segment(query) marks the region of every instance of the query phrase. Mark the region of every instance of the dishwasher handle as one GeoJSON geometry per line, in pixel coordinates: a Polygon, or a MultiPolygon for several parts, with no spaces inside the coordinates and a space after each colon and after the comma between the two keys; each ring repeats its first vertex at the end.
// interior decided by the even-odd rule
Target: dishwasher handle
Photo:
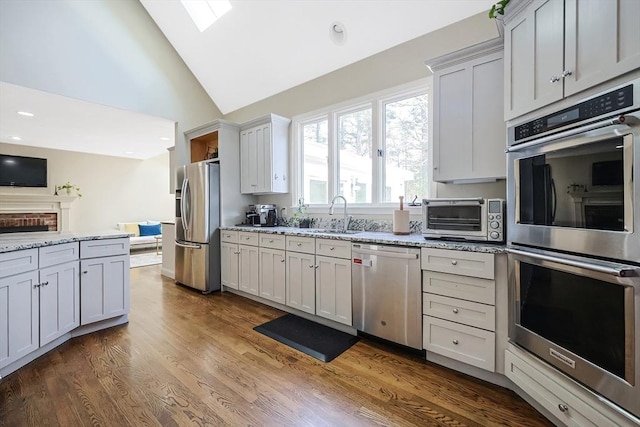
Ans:
{"type": "Polygon", "coordinates": [[[354,258],[359,254],[366,254],[379,256],[389,258],[415,260],[419,259],[419,253],[407,253],[389,252],[381,250],[371,250],[359,248],[359,249],[353,251],[354,258]]]}

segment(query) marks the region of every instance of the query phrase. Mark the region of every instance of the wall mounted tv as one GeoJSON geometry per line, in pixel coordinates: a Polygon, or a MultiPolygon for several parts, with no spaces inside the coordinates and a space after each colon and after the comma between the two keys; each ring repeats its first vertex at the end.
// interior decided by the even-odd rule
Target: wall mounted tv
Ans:
{"type": "Polygon", "coordinates": [[[47,159],[0,154],[0,186],[23,187],[47,187],[47,159]]]}

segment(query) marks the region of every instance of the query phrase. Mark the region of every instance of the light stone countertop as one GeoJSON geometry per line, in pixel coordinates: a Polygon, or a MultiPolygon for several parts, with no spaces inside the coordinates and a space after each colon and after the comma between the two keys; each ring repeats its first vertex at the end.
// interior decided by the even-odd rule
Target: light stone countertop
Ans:
{"type": "Polygon", "coordinates": [[[222,230],[254,232],[310,237],[316,237],[325,239],[346,240],[355,242],[418,247],[422,247],[498,254],[506,252],[506,244],[484,243],[457,241],[445,241],[437,239],[425,239],[421,234],[397,235],[387,232],[368,232],[366,231],[347,234],[322,232],[320,229],[311,229],[288,227],[262,227],[240,226],[219,227],[222,230]]]}
{"type": "Polygon", "coordinates": [[[63,233],[47,232],[39,233],[29,233],[29,235],[19,234],[10,234],[0,235],[0,253],[49,246],[66,243],[93,240],[120,238],[129,237],[129,233],[123,232],[116,230],[109,230],[102,232],[70,233],[71,232],[63,233]]]}

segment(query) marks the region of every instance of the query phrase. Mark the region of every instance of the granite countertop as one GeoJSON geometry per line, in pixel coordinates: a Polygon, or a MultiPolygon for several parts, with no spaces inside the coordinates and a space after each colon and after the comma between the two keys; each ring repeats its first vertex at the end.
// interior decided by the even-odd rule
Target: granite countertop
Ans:
{"type": "Polygon", "coordinates": [[[459,241],[445,241],[437,239],[425,239],[421,234],[397,235],[387,232],[368,232],[366,231],[346,234],[330,232],[323,232],[319,229],[311,229],[288,227],[263,227],[241,226],[228,226],[220,228],[223,230],[238,231],[259,232],[273,234],[279,234],[310,237],[317,237],[326,239],[347,240],[355,242],[370,243],[419,247],[424,247],[475,252],[492,253],[497,254],[506,252],[506,244],[484,243],[469,242],[459,241]]]}
{"type": "Polygon", "coordinates": [[[109,230],[102,232],[70,233],[31,233],[34,235],[16,235],[14,234],[0,235],[0,253],[49,246],[66,243],[83,241],[129,237],[129,233],[113,230],[109,230]]]}

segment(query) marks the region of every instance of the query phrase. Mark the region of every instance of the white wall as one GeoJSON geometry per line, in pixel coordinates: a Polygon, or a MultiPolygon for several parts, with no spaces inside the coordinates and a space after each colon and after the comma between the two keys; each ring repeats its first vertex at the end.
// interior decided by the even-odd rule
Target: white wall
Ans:
{"type": "Polygon", "coordinates": [[[174,220],[174,196],[169,193],[169,152],[147,160],[140,160],[22,146],[0,143],[0,153],[44,158],[48,159],[48,188],[26,188],[0,187],[0,194],[54,194],[56,185],[60,185],[68,181],[82,189],[83,198],[77,198],[72,204],[70,225],[71,231],[78,232],[86,231],[90,232],[114,229],[117,222],[132,222],[148,220],[174,220]]]}
{"type": "Polygon", "coordinates": [[[169,119],[176,122],[176,152],[180,163],[187,161],[183,132],[221,117],[220,112],[139,2],[132,0],[28,0],[1,0],[0,5],[0,80],[5,82],[78,99],[169,119]]]}

